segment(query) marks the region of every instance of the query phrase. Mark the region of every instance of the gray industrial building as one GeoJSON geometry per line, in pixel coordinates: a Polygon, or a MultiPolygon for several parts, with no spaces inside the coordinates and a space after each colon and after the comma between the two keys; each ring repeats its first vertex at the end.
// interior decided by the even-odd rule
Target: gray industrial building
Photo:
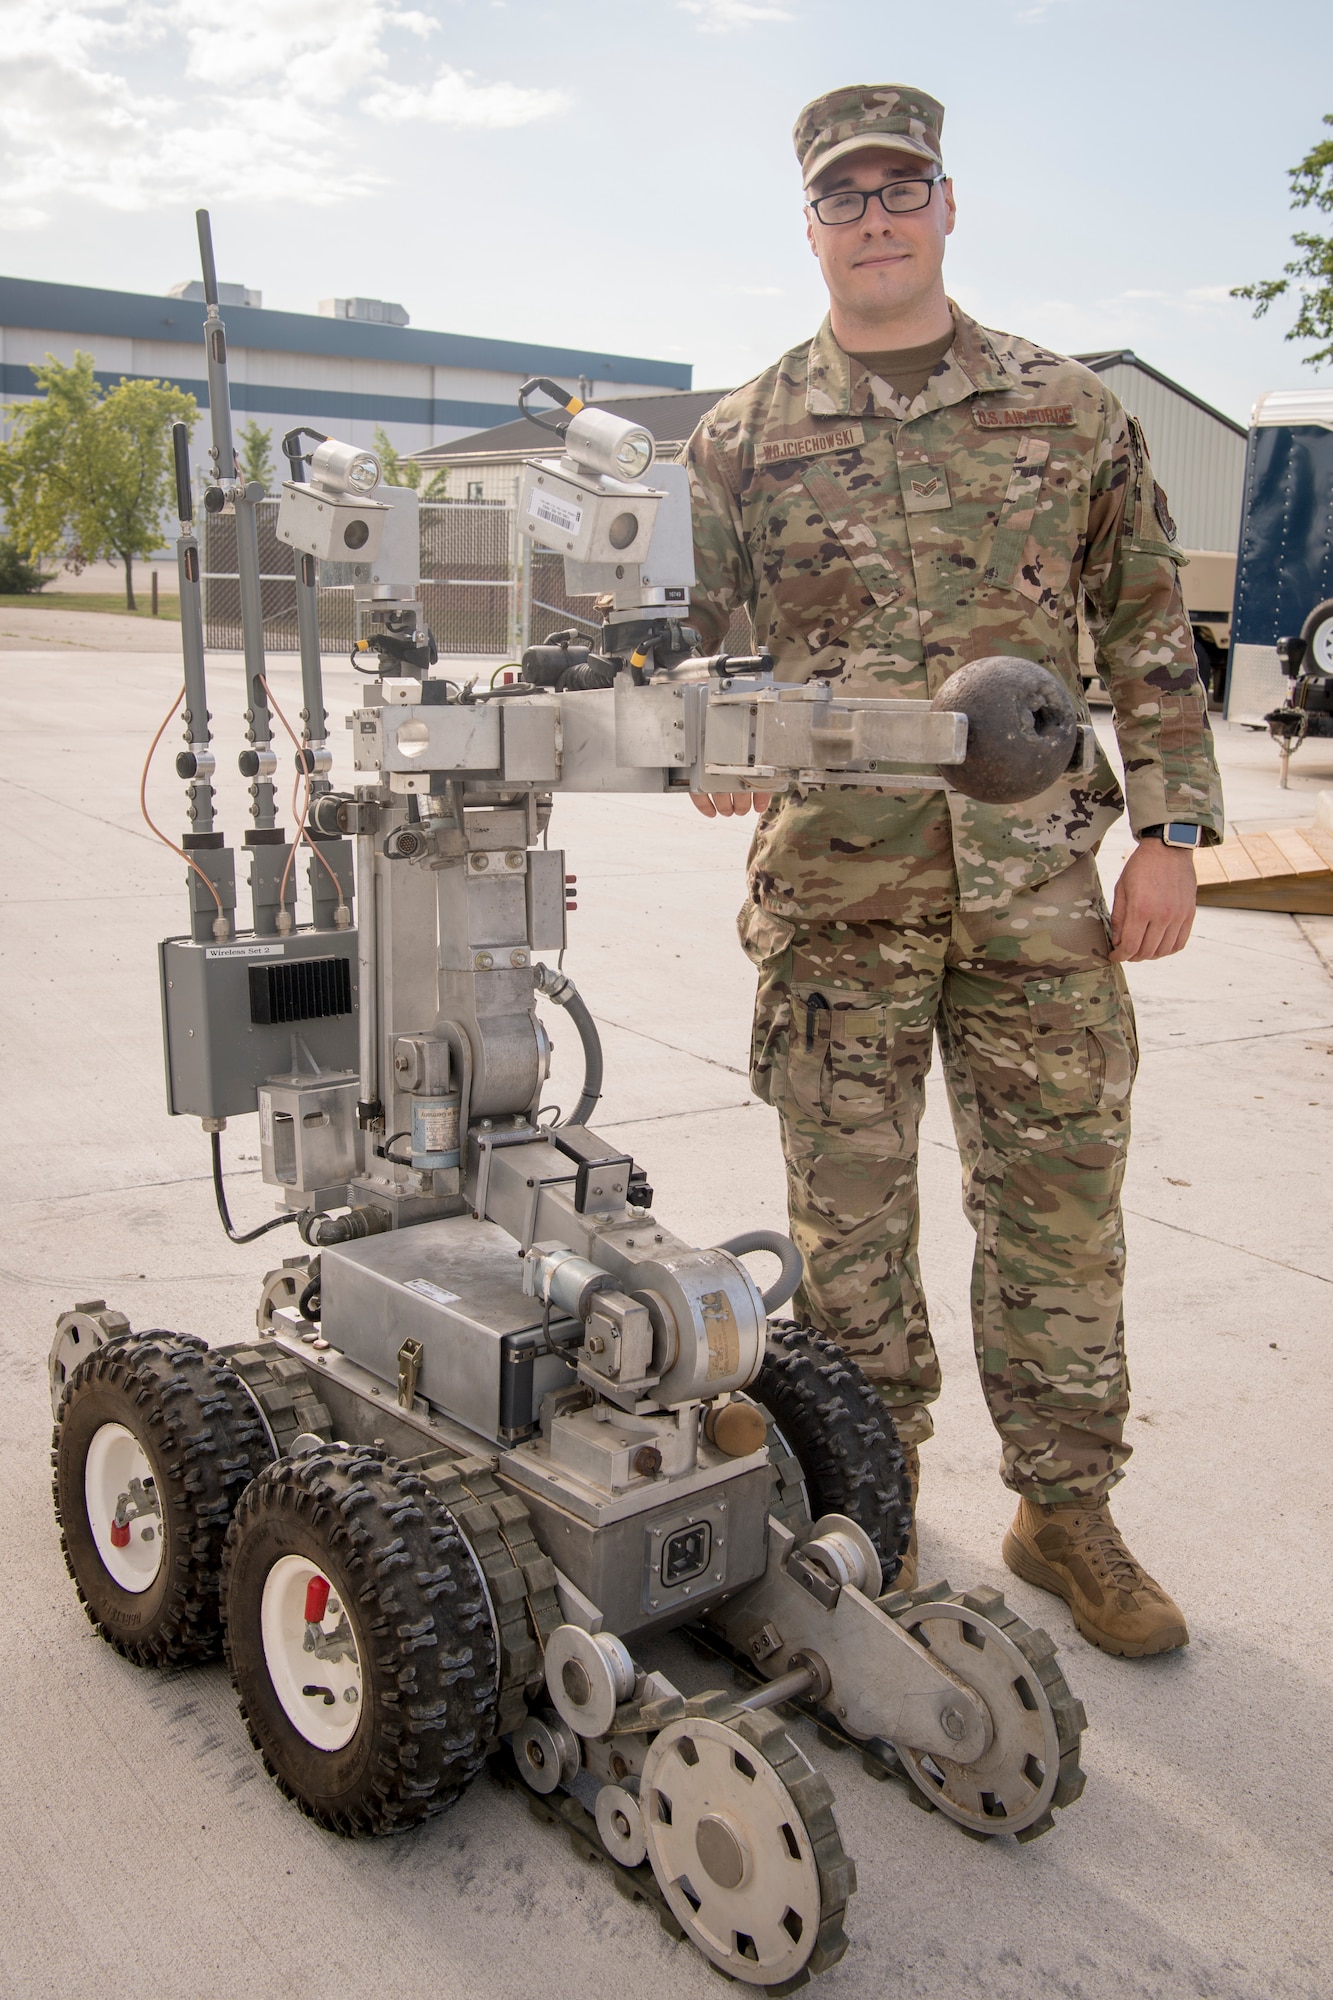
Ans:
{"type": "MultiPolygon", "coordinates": [[[[376,300],[328,299],[317,315],[264,310],[259,293],[229,284],[221,288],[228,340],[233,406],[240,423],[252,418],[273,432],[275,464],[280,435],[302,423],[368,447],[380,425],[401,452],[414,452],[503,423],[513,414],[518,387],[532,375],[544,374],[586,397],[689,390],[690,365],[577,349],[420,330],[407,325],[403,307],[376,300]]],[[[202,410],[208,405],[202,346],[203,302],[197,281],[161,296],[0,277],[0,399],[17,402],[35,394],[32,370],[49,354],[68,364],[78,349],[92,354],[98,379],[109,387],[122,377],[164,379],[194,394],[202,410]]],[[[203,427],[196,434],[196,453],[202,449],[203,427]]]]}
{"type": "Polygon", "coordinates": [[[1238,544],[1246,448],[1247,429],[1127,350],[1084,354],[1076,358],[1099,375],[1144,430],[1156,478],[1168,495],[1181,546],[1187,550],[1223,552],[1234,559],[1238,544]]]}

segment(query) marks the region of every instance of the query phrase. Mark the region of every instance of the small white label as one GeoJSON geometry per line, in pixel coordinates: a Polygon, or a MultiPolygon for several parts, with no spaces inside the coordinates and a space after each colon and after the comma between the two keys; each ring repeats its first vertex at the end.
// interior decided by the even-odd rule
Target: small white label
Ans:
{"type": "Polygon", "coordinates": [[[266,1148],[271,1148],[273,1143],[273,1113],[271,1095],[262,1089],[258,1094],[259,1108],[261,1145],[266,1148]]]}
{"type": "Polygon", "coordinates": [[[427,1279],[415,1278],[405,1282],[404,1288],[412,1290],[440,1305],[448,1305],[459,1301],[460,1296],[439,1286],[427,1279]]]}
{"type": "Polygon", "coordinates": [[[533,516],[572,536],[578,535],[584,511],[582,507],[561,500],[548,494],[535,494],[530,501],[529,510],[533,516]]]}
{"type": "Polygon", "coordinates": [[[413,1148],[423,1154],[445,1153],[456,1149],[458,1141],[457,1123],[459,1111],[455,1105],[435,1109],[423,1108],[416,1111],[414,1117],[413,1148]]]}
{"type": "Polygon", "coordinates": [[[282,942],[270,943],[243,943],[206,947],[206,957],[210,959],[253,958],[280,957],[284,955],[285,947],[282,942]]]}

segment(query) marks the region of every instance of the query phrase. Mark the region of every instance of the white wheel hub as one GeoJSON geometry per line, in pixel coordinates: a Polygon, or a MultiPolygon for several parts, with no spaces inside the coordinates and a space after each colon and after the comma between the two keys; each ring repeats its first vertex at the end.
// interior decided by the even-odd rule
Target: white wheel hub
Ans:
{"type": "Polygon", "coordinates": [[[1316,628],[1312,636],[1310,649],[1317,667],[1325,674],[1333,674],[1333,616],[1322,621],[1316,628]]]}
{"type": "Polygon", "coordinates": [[[101,1425],[92,1438],[85,1463],[84,1490],[88,1521],[100,1559],[115,1584],[127,1593],[140,1594],[151,1588],[164,1561],[161,1506],[152,1465],[137,1436],[121,1423],[101,1425]]]}
{"type": "Polygon", "coordinates": [[[293,1554],[279,1558],[265,1579],[261,1605],[261,1633],[265,1662],[272,1686],[288,1719],[307,1742],[324,1751],[339,1751],[350,1741],[360,1721],[363,1690],[359,1653],[348,1613],[326,1577],[309,1558],[293,1554]]]}
{"type": "Polygon", "coordinates": [[[1060,1750],[1057,1726],[1046,1690],[1032,1664],[1005,1631],[963,1605],[946,1601],[926,1602],[902,1614],[899,1622],[927,1647],[935,1659],[969,1685],[986,1702],[992,1721],[992,1742],[983,1755],[967,1765],[898,1745],[898,1754],[922,1792],[958,1823],[982,1833],[1019,1832],[1039,1819],[1051,1802],[1060,1774],[1060,1750]]]}
{"type": "Polygon", "coordinates": [[[778,1985],[801,1970],[815,1946],[821,1917],[819,1874],[808,1832],[790,1793],[761,1753],[728,1726],[702,1717],[667,1724],[649,1747],[640,1785],[643,1830],[650,1862],[674,1915],[700,1950],[735,1979],[755,1985],[778,1985]]]}

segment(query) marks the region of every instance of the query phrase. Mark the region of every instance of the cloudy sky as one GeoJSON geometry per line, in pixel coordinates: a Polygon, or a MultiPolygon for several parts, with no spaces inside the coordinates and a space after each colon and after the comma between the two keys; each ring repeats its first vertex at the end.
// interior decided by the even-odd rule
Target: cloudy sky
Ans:
{"type": "Polygon", "coordinates": [[[954,296],[985,321],[1072,351],[1126,346],[1243,421],[1260,390],[1322,380],[1283,337],[1292,315],[1282,302],[1258,325],[1228,287],[1280,271],[1293,227],[1285,171],[1321,137],[1333,100],[1333,13],[1325,0],[1119,0],[917,0],[421,0],[219,0],[207,11],[181,0],[0,0],[0,272],[156,293],[195,273],[192,209],[212,207],[221,277],[262,289],[265,305],[307,312],[335,292],[401,299],[417,326],[693,361],[697,387],[732,386],[814,328],[824,304],[803,237],[790,126],[803,101],[844,81],[916,81],[946,103],[945,147],[961,212],[947,267],[954,296]]]}

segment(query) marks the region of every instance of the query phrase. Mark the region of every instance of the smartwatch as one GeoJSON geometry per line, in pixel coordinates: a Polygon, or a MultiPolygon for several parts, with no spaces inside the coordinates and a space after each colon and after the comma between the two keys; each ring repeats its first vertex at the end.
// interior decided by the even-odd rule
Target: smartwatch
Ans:
{"type": "Polygon", "coordinates": [[[1141,828],[1136,837],[1140,840],[1152,838],[1169,847],[1191,849],[1201,847],[1203,830],[1199,825],[1187,822],[1172,822],[1164,824],[1151,825],[1141,828]]]}

